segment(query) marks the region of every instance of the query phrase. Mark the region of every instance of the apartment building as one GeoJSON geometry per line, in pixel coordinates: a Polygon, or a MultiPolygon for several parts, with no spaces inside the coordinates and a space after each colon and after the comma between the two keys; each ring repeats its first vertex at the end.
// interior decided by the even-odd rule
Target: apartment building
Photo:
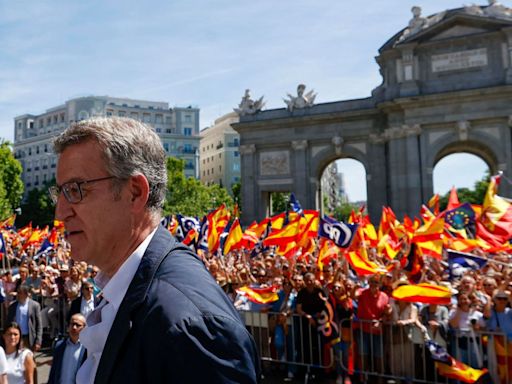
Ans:
{"type": "Polygon", "coordinates": [[[53,138],[67,128],[71,123],[97,116],[123,116],[139,120],[153,127],[160,138],[167,155],[185,160],[185,173],[187,177],[199,178],[199,109],[191,107],[180,107],[170,108],[168,103],[103,96],[87,96],[68,100],[64,104],[49,109],[40,115],[26,114],[15,117],[14,148],[15,157],[21,162],[23,169],[22,178],[27,192],[35,188],[41,188],[47,182],[55,178],[55,171],[57,160],[52,148],[52,142],[53,138]]]}
{"type": "Polygon", "coordinates": [[[200,180],[205,184],[218,184],[227,189],[231,194],[231,189],[234,184],[240,181],[240,165],[239,142],[239,135],[231,126],[232,123],[238,122],[238,115],[234,112],[225,115],[215,120],[214,125],[201,131],[200,152],[200,180]]]}

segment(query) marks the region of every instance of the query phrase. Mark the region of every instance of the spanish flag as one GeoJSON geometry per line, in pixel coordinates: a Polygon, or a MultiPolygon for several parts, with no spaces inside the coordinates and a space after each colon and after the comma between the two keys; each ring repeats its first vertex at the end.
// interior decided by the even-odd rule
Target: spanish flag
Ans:
{"type": "Polygon", "coordinates": [[[243,237],[243,233],[240,224],[239,219],[235,218],[234,222],[232,224],[224,244],[223,254],[225,255],[229,253],[233,249],[238,246],[241,241],[243,237]]]}
{"type": "Polygon", "coordinates": [[[376,274],[382,274],[387,272],[386,268],[374,262],[370,261],[367,257],[363,257],[360,251],[350,251],[345,254],[350,265],[355,271],[360,276],[376,274]]]}
{"type": "Polygon", "coordinates": [[[395,299],[414,303],[417,302],[429,304],[448,305],[451,301],[452,291],[447,287],[425,283],[414,285],[403,285],[393,290],[391,297],[395,299]]]}
{"type": "Polygon", "coordinates": [[[440,375],[452,379],[459,380],[465,383],[474,383],[478,381],[483,374],[487,373],[487,369],[482,369],[482,370],[473,368],[459,361],[452,358],[451,364],[447,364],[436,362],[435,365],[440,375]]]}
{"type": "Polygon", "coordinates": [[[482,212],[477,224],[477,236],[483,239],[493,246],[499,246],[506,242],[512,238],[512,204],[506,199],[497,195],[497,191],[501,176],[492,176],[484,201],[482,212]]]}
{"type": "Polygon", "coordinates": [[[412,239],[411,242],[416,244],[422,255],[430,256],[441,260],[443,245],[444,219],[440,218],[436,218],[436,219],[427,224],[424,225],[416,230],[412,239]]]}
{"type": "Polygon", "coordinates": [[[258,304],[268,304],[277,301],[279,298],[276,292],[277,288],[273,286],[264,288],[252,288],[248,286],[244,286],[237,289],[237,292],[241,294],[246,296],[251,301],[258,304]]]}

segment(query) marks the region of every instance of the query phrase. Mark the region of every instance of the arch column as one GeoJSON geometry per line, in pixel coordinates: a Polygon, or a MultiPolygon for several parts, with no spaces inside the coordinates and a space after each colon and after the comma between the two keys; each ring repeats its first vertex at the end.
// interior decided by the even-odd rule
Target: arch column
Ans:
{"type": "Polygon", "coordinates": [[[247,225],[260,217],[258,206],[267,204],[258,196],[259,192],[259,189],[257,185],[255,172],[258,168],[257,160],[255,155],[256,151],[256,147],[254,143],[247,145],[240,145],[239,150],[241,157],[241,171],[242,181],[241,186],[243,199],[242,204],[243,213],[242,217],[243,225],[247,225]]]}
{"type": "Polygon", "coordinates": [[[423,195],[422,180],[421,176],[423,171],[421,161],[421,148],[419,141],[419,136],[421,132],[420,124],[410,125],[404,125],[400,127],[393,127],[385,130],[384,135],[388,140],[389,177],[390,195],[388,200],[390,205],[398,217],[417,211],[424,199],[423,195]]]}
{"type": "Polygon", "coordinates": [[[296,197],[299,201],[304,209],[314,208],[314,204],[311,204],[309,191],[310,190],[308,180],[309,171],[307,151],[308,145],[308,140],[295,140],[290,143],[293,150],[294,174],[294,192],[296,197]]]}

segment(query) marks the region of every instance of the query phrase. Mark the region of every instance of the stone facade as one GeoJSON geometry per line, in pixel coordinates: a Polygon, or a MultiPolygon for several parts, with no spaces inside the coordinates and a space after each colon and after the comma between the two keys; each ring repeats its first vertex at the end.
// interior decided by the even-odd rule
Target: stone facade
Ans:
{"type": "MultiPolygon", "coordinates": [[[[245,224],[263,218],[267,212],[268,194],[274,191],[293,191],[305,209],[320,209],[320,176],[329,163],[338,158],[350,158],[360,161],[366,170],[367,182],[368,210],[373,221],[379,220],[382,205],[390,205],[399,216],[417,214],[419,207],[433,195],[432,171],[437,162],[447,155],[458,152],[472,153],[482,158],[493,172],[500,170],[509,175],[512,170],[511,120],[512,107],[512,19],[505,13],[496,16],[489,7],[453,9],[430,17],[418,27],[412,19],[409,28],[415,28],[413,33],[404,28],[381,47],[377,59],[383,80],[369,98],[318,104],[306,109],[289,110],[283,109],[266,110],[251,116],[242,116],[239,123],[234,125],[241,137],[243,220],[245,224]]],[[[512,188],[504,182],[499,193],[510,197],[512,188]]]]}

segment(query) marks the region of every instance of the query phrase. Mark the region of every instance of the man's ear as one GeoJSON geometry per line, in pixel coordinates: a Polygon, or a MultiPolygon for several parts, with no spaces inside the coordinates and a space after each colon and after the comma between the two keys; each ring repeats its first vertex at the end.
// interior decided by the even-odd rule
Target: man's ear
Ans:
{"type": "Polygon", "coordinates": [[[129,190],[131,197],[132,206],[135,211],[139,211],[145,209],[146,204],[149,198],[149,194],[150,190],[149,183],[147,179],[144,175],[140,174],[131,177],[130,180],[129,190]]]}

